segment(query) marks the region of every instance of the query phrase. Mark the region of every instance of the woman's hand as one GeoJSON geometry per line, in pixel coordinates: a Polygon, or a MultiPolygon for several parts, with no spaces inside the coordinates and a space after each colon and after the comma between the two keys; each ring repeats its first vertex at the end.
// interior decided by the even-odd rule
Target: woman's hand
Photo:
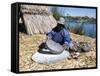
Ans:
{"type": "Polygon", "coordinates": [[[69,46],[67,44],[63,44],[64,49],[69,50],[69,46]]]}

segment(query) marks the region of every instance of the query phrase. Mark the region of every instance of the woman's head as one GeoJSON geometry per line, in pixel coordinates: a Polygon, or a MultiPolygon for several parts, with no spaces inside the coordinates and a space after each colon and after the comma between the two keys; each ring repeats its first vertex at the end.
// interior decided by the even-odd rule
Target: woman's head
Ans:
{"type": "Polygon", "coordinates": [[[53,30],[53,31],[58,32],[59,32],[64,28],[66,27],[62,24],[58,23],[57,25],[53,30]]]}
{"type": "Polygon", "coordinates": [[[61,18],[57,21],[57,25],[53,30],[53,31],[58,32],[59,32],[64,28],[65,28],[64,24],[65,20],[63,17],[59,17],[61,18]]]}

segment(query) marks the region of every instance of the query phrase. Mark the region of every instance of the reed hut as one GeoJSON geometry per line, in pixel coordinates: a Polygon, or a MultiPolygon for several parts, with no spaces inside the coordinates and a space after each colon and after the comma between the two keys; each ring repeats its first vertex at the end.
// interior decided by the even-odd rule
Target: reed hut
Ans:
{"type": "Polygon", "coordinates": [[[29,35],[38,34],[45,34],[50,31],[52,30],[52,28],[56,27],[57,23],[53,16],[52,15],[49,11],[48,6],[33,5],[20,5],[20,13],[21,11],[23,21],[26,28],[26,30],[29,35]]]}

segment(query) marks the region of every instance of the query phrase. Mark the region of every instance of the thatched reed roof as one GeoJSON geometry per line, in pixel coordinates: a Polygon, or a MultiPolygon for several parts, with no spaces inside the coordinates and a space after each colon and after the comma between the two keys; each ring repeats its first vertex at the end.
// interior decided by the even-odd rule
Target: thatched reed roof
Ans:
{"type": "Polygon", "coordinates": [[[43,6],[31,5],[21,5],[21,9],[23,13],[30,14],[38,14],[45,15],[49,15],[50,13],[48,10],[47,6],[43,6]]]}
{"type": "Polygon", "coordinates": [[[23,17],[24,23],[26,27],[27,31],[27,33],[32,35],[36,33],[42,33],[42,34],[46,33],[51,30],[53,29],[51,28],[54,28],[57,24],[57,23],[53,16],[49,13],[48,8],[47,6],[43,6],[31,5],[21,5],[21,10],[23,17]]]}

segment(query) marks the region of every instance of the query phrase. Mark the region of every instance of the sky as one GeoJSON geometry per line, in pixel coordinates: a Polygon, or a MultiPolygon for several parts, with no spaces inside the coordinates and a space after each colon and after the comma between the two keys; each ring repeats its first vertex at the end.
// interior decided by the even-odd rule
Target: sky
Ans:
{"type": "Polygon", "coordinates": [[[64,13],[62,14],[66,16],[68,14],[71,16],[85,16],[94,17],[95,19],[96,15],[96,9],[92,8],[84,8],[70,7],[57,7],[59,8],[59,12],[64,13]]]}

